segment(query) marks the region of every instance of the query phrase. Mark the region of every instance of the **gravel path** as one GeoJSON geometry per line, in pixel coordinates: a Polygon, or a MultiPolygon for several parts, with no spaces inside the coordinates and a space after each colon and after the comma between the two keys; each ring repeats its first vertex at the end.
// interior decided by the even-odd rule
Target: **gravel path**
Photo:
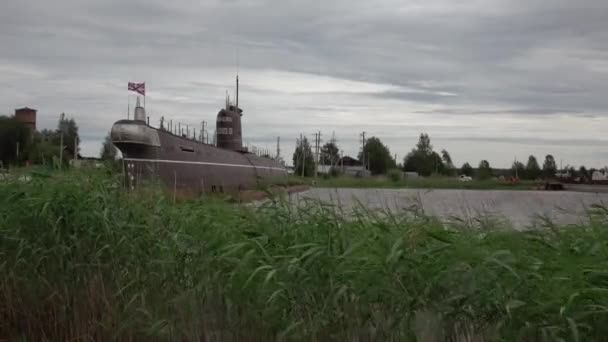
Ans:
{"type": "Polygon", "coordinates": [[[479,217],[504,219],[517,229],[531,228],[542,223],[540,216],[546,217],[558,224],[574,224],[586,221],[585,209],[594,204],[608,203],[608,193],[590,193],[563,191],[559,192],[539,191],[464,190],[379,189],[356,189],[342,188],[338,189],[322,188],[313,188],[306,192],[290,194],[290,198],[297,203],[307,198],[320,200],[328,203],[339,204],[347,211],[355,206],[358,201],[369,209],[380,209],[401,210],[415,206],[420,207],[425,213],[445,219],[457,218],[470,222],[479,217]]]}

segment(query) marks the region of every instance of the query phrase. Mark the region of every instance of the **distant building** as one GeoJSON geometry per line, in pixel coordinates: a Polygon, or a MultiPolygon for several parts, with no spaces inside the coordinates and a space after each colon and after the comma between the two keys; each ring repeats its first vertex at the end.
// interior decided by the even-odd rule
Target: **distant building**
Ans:
{"type": "Polygon", "coordinates": [[[600,170],[597,170],[593,172],[592,177],[592,181],[608,181],[608,170],[604,169],[600,170]]]}
{"type": "Polygon", "coordinates": [[[410,178],[411,179],[420,177],[418,176],[420,175],[416,172],[403,172],[403,176],[406,178],[410,178]]]}
{"type": "Polygon", "coordinates": [[[358,160],[348,156],[344,156],[337,161],[337,166],[341,173],[353,176],[361,177],[365,177],[371,175],[370,171],[364,167],[362,162],[358,160]]]}
{"type": "Polygon", "coordinates": [[[329,165],[319,164],[317,166],[317,173],[320,174],[330,174],[332,166],[333,165],[329,165]]]}
{"type": "Polygon", "coordinates": [[[69,161],[70,165],[75,168],[101,168],[103,165],[103,161],[101,158],[89,157],[83,157],[78,154],[77,159],[73,159],[69,161]]]}
{"type": "Polygon", "coordinates": [[[30,129],[32,133],[36,131],[36,118],[37,110],[31,108],[25,107],[23,108],[15,109],[15,119],[20,122],[24,124],[30,129]]]}

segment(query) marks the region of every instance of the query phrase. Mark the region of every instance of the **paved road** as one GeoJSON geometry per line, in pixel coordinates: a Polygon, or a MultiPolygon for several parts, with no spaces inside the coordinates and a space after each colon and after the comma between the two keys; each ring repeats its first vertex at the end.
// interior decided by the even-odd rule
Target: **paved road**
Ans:
{"type": "Polygon", "coordinates": [[[600,204],[605,203],[608,207],[608,193],[589,193],[565,191],[511,191],[489,190],[431,190],[409,189],[356,189],[342,188],[338,189],[320,188],[313,188],[308,191],[290,195],[291,199],[297,203],[306,198],[313,199],[318,199],[328,203],[339,204],[346,210],[352,209],[358,201],[365,206],[371,209],[379,209],[402,210],[406,208],[419,207],[426,213],[449,220],[455,217],[470,222],[474,222],[475,218],[487,217],[505,220],[518,230],[541,225],[539,215],[549,218],[557,224],[572,224],[586,222],[586,209],[593,204],[600,204]]]}
{"type": "Polygon", "coordinates": [[[608,193],[608,186],[606,185],[600,185],[580,184],[565,184],[565,186],[566,190],[573,191],[583,192],[602,193],[608,193]]]}

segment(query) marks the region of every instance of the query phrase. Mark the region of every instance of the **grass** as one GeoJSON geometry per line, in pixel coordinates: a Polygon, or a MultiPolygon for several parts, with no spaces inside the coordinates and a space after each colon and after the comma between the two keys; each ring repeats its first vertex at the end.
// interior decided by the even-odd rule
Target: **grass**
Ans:
{"type": "Polygon", "coordinates": [[[68,172],[43,177],[33,176],[29,182],[0,181],[0,340],[128,340],[132,341],[169,340],[260,340],[353,341],[374,340],[467,341],[478,340],[517,341],[557,340],[600,341],[608,334],[608,209],[595,207],[588,225],[565,229],[548,223],[547,230],[519,233],[499,227],[480,229],[474,226],[446,227],[434,219],[413,211],[378,215],[361,207],[346,220],[338,209],[314,202],[297,210],[277,199],[259,207],[231,205],[213,200],[174,202],[154,187],[130,194],[121,189],[119,177],[96,173],[68,172]]]}
{"type": "Polygon", "coordinates": [[[521,181],[516,184],[491,179],[485,180],[475,180],[467,182],[462,182],[455,178],[445,177],[437,177],[415,178],[397,181],[393,181],[383,176],[377,176],[365,178],[358,178],[350,176],[343,176],[332,178],[327,178],[319,177],[315,180],[312,178],[306,178],[290,176],[290,184],[312,184],[314,180],[315,186],[334,188],[403,188],[426,189],[468,189],[491,190],[531,190],[539,185],[532,181],[521,181]]]}

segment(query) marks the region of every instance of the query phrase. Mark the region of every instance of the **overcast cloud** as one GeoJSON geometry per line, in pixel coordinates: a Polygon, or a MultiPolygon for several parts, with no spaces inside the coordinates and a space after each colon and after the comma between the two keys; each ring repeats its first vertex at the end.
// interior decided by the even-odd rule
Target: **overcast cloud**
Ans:
{"type": "Polygon", "coordinates": [[[83,155],[97,155],[104,137],[113,122],[127,116],[127,81],[145,81],[148,89],[147,107],[152,123],[157,123],[161,116],[199,126],[201,121],[213,122],[227,90],[234,92],[234,77],[238,63],[241,82],[240,103],[244,110],[244,133],[246,142],[274,149],[277,136],[281,136],[283,153],[290,164],[296,136],[321,130],[326,141],[334,131],[340,146],[348,154],[357,154],[359,132],[380,137],[401,160],[416,142],[420,132],[428,132],[436,149],[446,148],[459,165],[466,161],[476,164],[483,158],[496,166],[507,167],[516,158],[524,161],[531,152],[541,159],[548,152],[566,164],[604,166],[607,162],[608,91],[608,1],[536,0],[393,0],[371,1],[167,0],[5,0],[0,3],[0,114],[11,114],[16,107],[27,106],[38,108],[39,127],[54,127],[61,111],[75,118],[80,127],[83,155]]]}

